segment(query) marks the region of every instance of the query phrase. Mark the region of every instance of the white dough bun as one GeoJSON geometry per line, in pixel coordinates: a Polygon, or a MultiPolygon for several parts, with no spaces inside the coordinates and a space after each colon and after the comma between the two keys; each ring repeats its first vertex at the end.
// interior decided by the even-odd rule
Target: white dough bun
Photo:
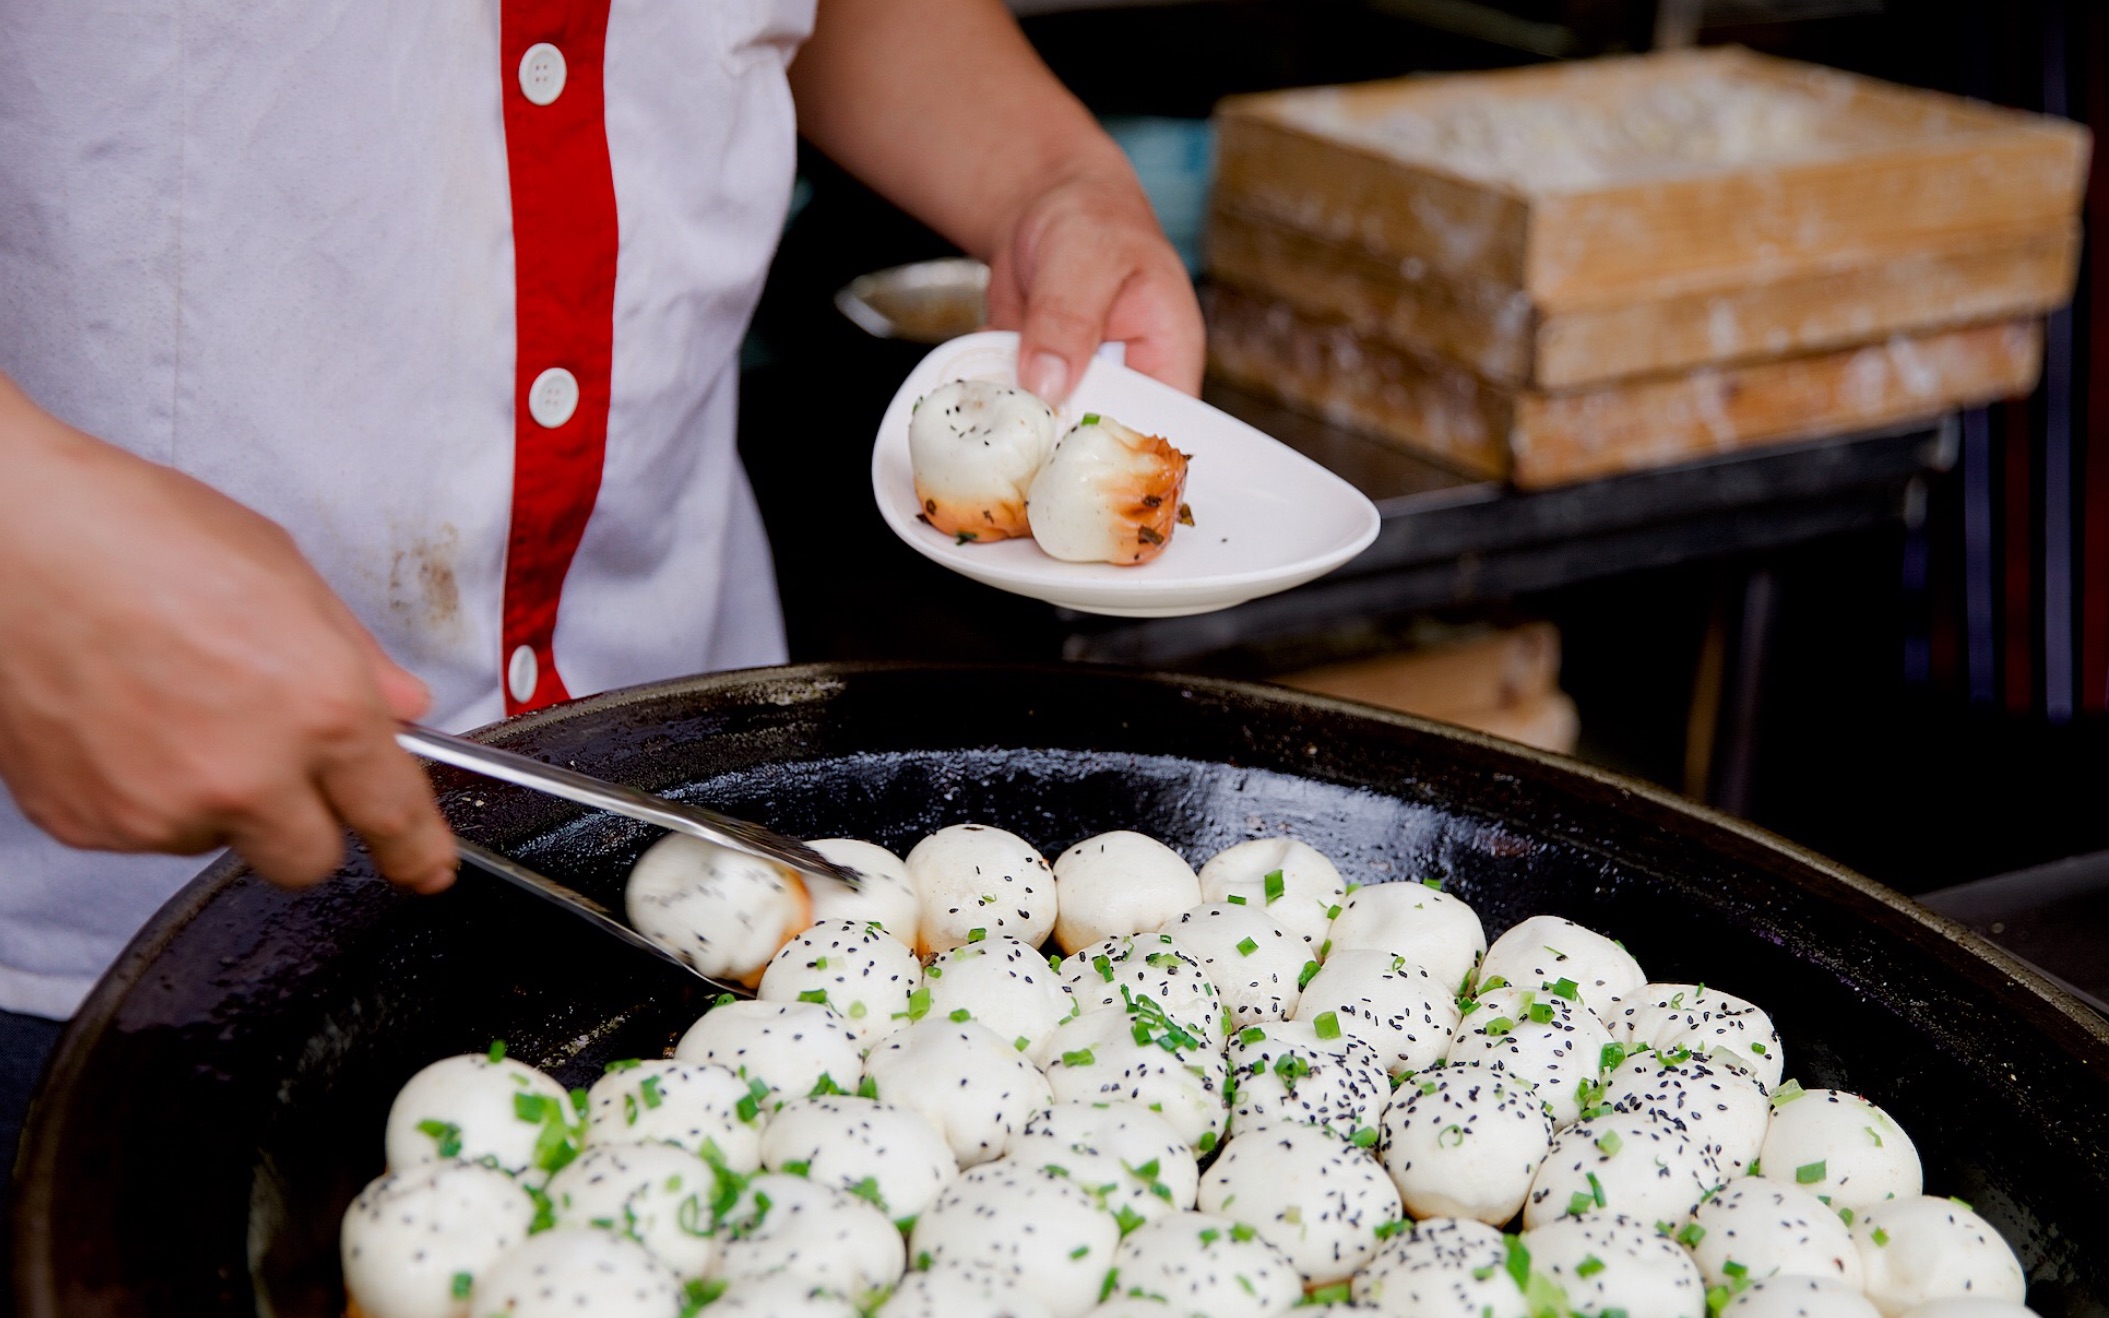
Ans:
{"type": "Polygon", "coordinates": [[[1395,1230],[1403,1214],[1397,1190],[1368,1152],[1320,1127],[1286,1122],[1239,1128],[1202,1177],[1197,1201],[1199,1209],[1244,1223],[1285,1254],[1310,1287],[1345,1282],[1378,1253],[1380,1228],[1395,1230]]]}
{"type": "Polygon", "coordinates": [[[886,1101],[918,1112],[943,1134],[957,1163],[964,1169],[1002,1156],[1010,1141],[1033,1115],[1054,1102],[1049,1082],[1015,1045],[974,1020],[955,1021],[949,1017],[928,1016],[873,1047],[866,1060],[866,1073],[886,1101]]]}
{"type": "Polygon", "coordinates": [[[1232,1028],[1277,1021],[1294,1015],[1301,997],[1306,968],[1316,974],[1318,966],[1307,944],[1254,906],[1217,901],[1198,905],[1165,922],[1161,931],[1174,937],[1200,960],[1223,1006],[1230,1011],[1232,1028]]]}
{"type": "Polygon", "coordinates": [[[760,1125],[749,1084],[729,1068],[718,1064],[645,1059],[607,1071],[588,1091],[586,1146],[646,1143],[670,1143],[740,1175],[754,1171],[759,1165],[760,1125]]]}
{"type": "Polygon", "coordinates": [[[761,1141],[762,1162],[771,1172],[792,1172],[845,1191],[860,1190],[870,1194],[890,1217],[903,1220],[922,1212],[954,1178],[958,1170],[944,1135],[919,1113],[897,1105],[858,1096],[830,1095],[795,1100],[784,1105],[771,1119],[761,1141]]]}
{"type": "Polygon", "coordinates": [[[1154,930],[1200,901],[1200,885],[1192,867],[1170,847],[1139,832],[1120,830],[1087,838],[1064,851],[1053,863],[1058,913],[1053,937],[1065,955],[1104,939],[1154,930]]]}
{"type": "Polygon", "coordinates": [[[916,951],[924,958],[991,936],[1010,936],[1035,947],[1051,933],[1057,916],[1057,897],[1052,869],[1028,841],[1004,830],[981,824],[957,824],[943,828],[919,842],[904,859],[920,905],[916,951]]]}
{"type": "Polygon", "coordinates": [[[1383,1116],[1378,1153],[1408,1212],[1415,1217],[1466,1218],[1496,1226],[1510,1222],[1523,1207],[1536,1173],[1550,1151],[1554,1127],[1531,1083],[1491,1066],[1444,1065],[1411,1077],[1393,1094],[1383,1116]]]}
{"type": "Polygon", "coordinates": [[[763,1104],[770,1110],[790,1099],[805,1097],[819,1087],[831,1086],[839,1092],[854,1092],[862,1075],[862,1046],[847,1020],[825,1005],[802,1002],[735,1001],[723,1002],[704,1014],[683,1036],[675,1048],[676,1061],[724,1065],[741,1078],[764,1086],[763,1104]]]}
{"type": "Polygon", "coordinates": [[[1302,1295],[1302,1281],[1289,1257],[1229,1216],[1189,1211],[1159,1217],[1133,1230],[1123,1239],[1116,1257],[1121,1288],[1160,1298],[1178,1314],[1206,1314],[1210,1318],[1270,1318],[1294,1306],[1302,1295]]]}
{"type": "Polygon", "coordinates": [[[1923,1188],[1922,1166],[1915,1146],[1899,1124],[1874,1103],[1844,1090],[1806,1089],[1798,1096],[1780,1095],[1773,1112],[1761,1154],[1761,1172],[1768,1179],[1795,1184],[1828,1198],[1833,1205],[1860,1211],[1892,1200],[1916,1197],[1923,1188]]]}
{"type": "Polygon", "coordinates": [[[509,1318],[631,1318],[639,1314],[677,1314],[682,1292],[676,1277],[635,1240],[598,1228],[558,1226],[524,1240],[474,1283],[470,1311],[475,1314],[501,1314],[509,1318]]]}
{"type": "Polygon", "coordinates": [[[1330,1012],[1341,1030],[1369,1044],[1395,1077],[1440,1064],[1462,1019],[1453,992],[1427,970],[1400,957],[1372,949],[1334,949],[1300,993],[1290,1019],[1310,1022],[1330,1012]]]}
{"type": "Polygon", "coordinates": [[[1869,1300],[1857,1290],[1820,1277],[1780,1276],[1751,1282],[1722,1309],[1723,1317],[1744,1318],[1879,1318],[1879,1312],[1869,1300]]]}
{"type": "Polygon", "coordinates": [[[1423,967],[1443,986],[1458,993],[1488,947],[1482,924],[1473,908],[1459,898],[1423,883],[1400,881],[1364,885],[1340,901],[1340,911],[1323,937],[1330,940],[1332,953],[1356,949],[1374,950],[1401,957],[1406,963],[1423,967]]]}
{"type": "Polygon", "coordinates": [[[1334,908],[1346,900],[1346,884],[1333,862],[1315,847],[1287,837],[1267,837],[1234,844],[1210,858],[1199,871],[1200,902],[1213,903],[1237,899],[1261,909],[1263,913],[1304,940],[1314,951],[1327,938],[1334,908]],[[1278,872],[1281,877],[1280,894],[1269,902],[1266,877],[1278,872]]]}
{"type": "Polygon", "coordinates": [[[770,962],[761,979],[757,997],[772,1002],[817,1002],[842,1015],[851,1033],[867,1047],[909,1024],[911,997],[922,982],[922,966],[912,951],[873,922],[830,919],[816,922],[786,942],[770,962]]]}
{"type": "Polygon", "coordinates": [[[1729,1183],[1697,1210],[1694,1220],[1699,1230],[1693,1253],[1709,1286],[1732,1284],[1739,1278],[1760,1279],[1778,1276],[1817,1276],[1858,1292],[1864,1284],[1863,1267],[1850,1230],[1840,1214],[1804,1188],[1757,1177],[1743,1177],[1729,1183]]]}
{"type": "Polygon", "coordinates": [[[863,881],[855,889],[836,881],[808,876],[806,881],[812,904],[812,918],[878,922],[888,935],[914,950],[920,909],[915,890],[903,860],[879,845],[857,839],[835,838],[810,841],[807,845],[830,861],[856,871],[863,881]]]}
{"type": "Polygon", "coordinates": [[[467,1295],[456,1295],[457,1276],[479,1277],[529,1235],[537,1211],[524,1187],[502,1171],[479,1164],[451,1161],[427,1163],[384,1175],[365,1187],[347,1210],[340,1227],[340,1259],[347,1295],[365,1318],[467,1318],[467,1295]]]}
{"type": "Polygon", "coordinates": [[[1549,992],[1563,980],[1574,984],[1576,1000],[1601,1017],[1612,1010],[1616,999],[1648,983],[1639,963],[1617,941],[1568,919],[1549,915],[1531,916],[1503,933],[1487,950],[1479,968],[1478,981],[1481,986],[1498,977],[1516,989],[1549,992]]]}
{"type": "Polygon", "coordinates": [[[571,1116],[569,1095],[562,1085],[543,1073],[512,1058],[494,1058],[481,1053],[452,1056],[429,1064],[411,1077],[393,1100],[383,1137],[389,1167],[398,1171],[427,1162],[459,1160],[474,1162],[488,1160],[505,1171],[522,1174],[532,1168],[545,1119],[530,1112],[548,1113],[550,1103],[564,1120],[571,1116]]]}
{"type": "Polygon", "coordinates": [[[1507,1270],[1508,1249],[1501,1231],[1472,1219],[1427,1217],[1388,1241],[1370,1265],[1357,1274],[1352,1284],[1353,1298],[1395,1318],[1527,1318],[1530,1306],[1507,1270]]]}
{"type": "Polygon", "coordinates": [[[1886,1318],[1896,1318],[1928,1302],[1969,1297],[2023,1303],[2026,1297],[2026,1278],[2017,1256],[1998,1231],[1970,1208],[1954,1200],[1918,1194],[1870,1206],[1858,1213],[1851,1232],[1864,1270],[1863,1291],[1886,1318]]]}
{"type": "Polygon", "coordinates": [[[883,1305],[874,1312],[874,1318],[1052,1318],[1046,1304],[990,1268],[948,1266],[907,1273],[883,1305]]]}
{"type": "Polygon", "coordinates": [[[790,868],[681,833],[668,833],[646,850],[633,867],[625,888],[625,908],[632,926],[704,975],[755,985],[777,949],[811,921],[811,901],[802,878],[790,868]]]}
{"type": "Polygon", "coordinates": [[[1057,971],[1036,948],[1009,936],[994,936],[942,953],[925,966],[923,988],[928,996],[928,1015],[949,1018],[962,1011],[997,1034],[1031,1056],[1059,1023],[1077,1013],[1080,1005],[1057,971]]]}

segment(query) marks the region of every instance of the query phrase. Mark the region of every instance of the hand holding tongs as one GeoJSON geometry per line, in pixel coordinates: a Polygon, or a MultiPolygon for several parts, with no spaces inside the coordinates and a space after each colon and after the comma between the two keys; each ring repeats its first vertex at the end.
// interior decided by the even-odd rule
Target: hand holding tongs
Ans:
{"type": "MultiPolygon", "coordinates": [[[[659,826],[794,868],[805,874],[858,887],[862,878],[856,870],[835,864],[801,842],[707,808],[680,803],[421,726],[401,724],[396,739],[405,750],[425,758],[659,826]]],[[[629,945],[680,967],[717,988],[751,996],[747,991],[708,976],[618,919],[606,906],[505,856],[455,836],[463,860],[560,907],[629,945]]]]}
{"type": "Polygon", "coordinates": [[[395,740],[407,751],[425,758],[652,824],[791,867],[803,873],[840,882],[855,890],[862,879],[856,870],[837,865],[803,843],[749,822],[702,807],[667,800],[652,794],[414,724],[400,724],[395,740]]]}

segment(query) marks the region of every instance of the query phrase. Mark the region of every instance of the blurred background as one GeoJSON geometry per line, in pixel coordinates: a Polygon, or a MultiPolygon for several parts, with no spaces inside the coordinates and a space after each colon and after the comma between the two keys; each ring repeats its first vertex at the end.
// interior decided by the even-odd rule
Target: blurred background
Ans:
{"type": "MultiPolygon", "coordinates": [[[[2109,8],[2099,3],[1882,3],[1878,0],[1204,0],[1165,4],[1014,0],[1030,39],[1129,151],[1211,309],[1211,400],[1338,470],[1378,502],[1386,527],[1370,553],[1328,579],[1217,615],[1146,621],[1085,617],[981,588],[924,561],[886,533],[869,492],[869,449],[884,405],[932,340],[975,326],[955,267],[853,280],[958,253],[814,154],[804,157],[792,217],[746,350],[741,446],[773,535],[794,660],[890,658],[1101,661],[1275,681],[1455,721],[1637,775],[1744,817],[1955,913],[2094,994],[2109,998],[2109,274],[2082,235],[2109,219],[2109,8]],[[1435,124],[1432,147],[1493,192],[1533,197],[1533,161],[1560,175],[1570,147],[1542,123],[1567,93],[1548,83],[1468,79],[1480,71],[1654,53],[1617,77],[1603,121],[1671,158],[1714,151],[1727,171],[1766,157],[1766,89],[1804,71],[1707,62],[1729,45],[2092,127],[2061,140],[2024,121],[1981,132],[1936,103],[1872,109],[1834,98],[1805,131],[1866,140],[1871,169],[1889,155],[1960,177],[1976,217],[1935,234],[1928,193],[1899,185],[1893,214],[1819,234],[1820,259],[1787,273],[1761,262],[1679,282],[1632,252],[1600,254],[1587,295],[1445,271],[1294,216],[1328,186],[1339,143],[1259,140],[1276,101],[1222,102],[1229,95],[1452,74],[1471,108],[1435,124]],[[2030,193],[1999,160],[2064,140],[2079,173],[2030,193]],[[1438,412],[1456,404],[1499,418],[1491,450],[1445,444],[1438,412]],[[1622,333],[1635,317],[1689,321],[1687,341],[1622,333]],[[1788,329],[1722,336],[1722,303],[1788,329]],[[1521,347],[1504,357],[1488,344],[1521,324],[1521,347]],[[1694,432],[1691,407],[1728,409],[1694,432]],[[1962,165],[1924,162],[1960,142],[1962,165]]],[[[1421,80],[1381,92],[1371,113],[1409,116],[1428,94],[1421,80]]]]}

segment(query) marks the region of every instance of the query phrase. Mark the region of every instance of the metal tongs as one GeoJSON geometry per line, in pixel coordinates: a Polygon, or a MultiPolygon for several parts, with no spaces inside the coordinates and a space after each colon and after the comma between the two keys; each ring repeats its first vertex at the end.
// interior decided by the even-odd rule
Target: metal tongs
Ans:
{"type": "MultiPolygon", "coordinates": [[[[805,844],[752,823],[699,806],[672,801],[645,792],[418,725],[400,724],[395,739],[404,749],[423,758],[665,828],[790,867],[806,875],[858,888],[863,878],[855,869],[836,864],[805,844]]],[[[604,905],[503,855],[456,836],[461,858],[567,911],[633,947],[678,966],[720,989],[734,988],[699,971],[620,920],[604,905]]]]}

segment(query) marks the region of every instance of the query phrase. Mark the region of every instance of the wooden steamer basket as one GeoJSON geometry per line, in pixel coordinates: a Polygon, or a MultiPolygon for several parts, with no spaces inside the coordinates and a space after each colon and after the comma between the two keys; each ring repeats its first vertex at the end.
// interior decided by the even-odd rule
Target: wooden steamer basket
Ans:
{"type": "Polygon", "coordinates": [[[1220,161],[1209,234],[1211,367],[1229,380],[1479,474],[1537,488],[1746,447],[1887,426],[2030,390],[2041,364],[2038,317],[2071,297],[2090,137],[2082,126],[1734,49],[1711,49],[1232,97],[1217,110],[1220,161]]]}

